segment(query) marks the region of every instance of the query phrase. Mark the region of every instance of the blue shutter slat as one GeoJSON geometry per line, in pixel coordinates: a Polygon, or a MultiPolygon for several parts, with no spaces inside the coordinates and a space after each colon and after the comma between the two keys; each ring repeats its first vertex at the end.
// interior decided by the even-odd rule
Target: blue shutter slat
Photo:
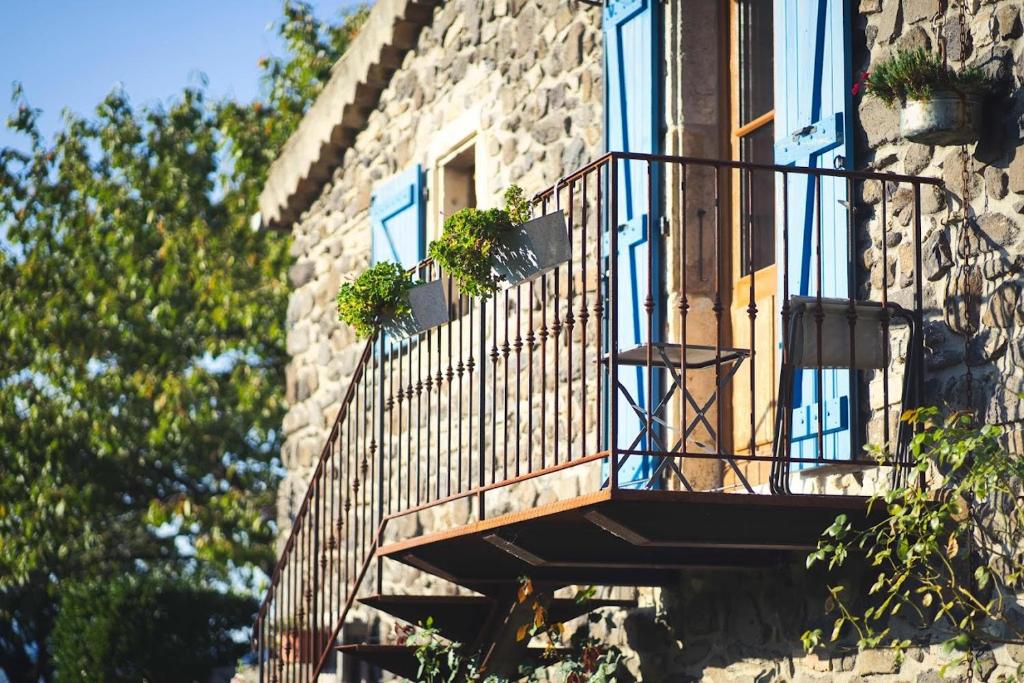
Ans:
{"type": "Polygon", "coordinates": [[[425,215],[423,201],[423,175],[421,166],[415,165],[405,171],[377,185],[371,195],[370,217],[372,229],[372,261],[376,263],[382,261],[392,261],[409,268],[421,261],[425,255],[425,215]]]}
{"type": "MultiPolygon", "coordinates": [[[[850,20],[845,0],[775,0],[775,124],[778,137],[775,146],[776,163],[825,168],[850,167],[852,150],[848,137],[851,113],[850,20]]],[[[820,214],[822,242],[821,295],[827,297],[847,297],[851,295],[849,278],[852,266],[848,246],[846,205],[849,199],[845,180],[822,180],[821,204],[818,208],[814,179],[790,176],[787,217],[781,214],[783,202],[779,201],[779,263],[789,266],[789,295],[817,295],[819,274],[814,260],[820,214]],[[789,253],[781,253],[782,220],[786,220],[790,238],[789,253]]],[[[824,370],[821,386],[817,383],[817,371],[797,371],[793,399],[794,408],[792,456],[815,459],[819,455],[817,402],[824,402],[824,453],[837,460],[851,457],[851,430],[856,428],[853,396],[849,370],[824,370]]]]}
{"type": "MultiPolygon", "coordinates": [[[[610,0],[604,10],[605,68],[605,114],[606,146],[609,151],[656,153],[658,149],[659,121],[657,65],[658,25],[656,0],[610,0]]],[[[616,331],[619,348],[625,348],[647,341],[646,314],[642,307],[649,269],[648,240],[653,238],[649,227],[655,221],[648,213],[647,167],[644,162],[619,162],[617,170],[618,212],[618,286],[616,294],[618,302],[618,327],[616,331]]],[[[630,456],[619,470],[620,487],[637,487],[646,483],[656,466],[653,458],[630,456]]],[[[643,424],[624,397],[618,394],[618,446],[625,448],[632,445],[643,424]]],[[[636,368],[620,368],[618,380],[642,408],[646,408],[646,371],[636,368]]],[[[633,447],[649,447],[645,440],[633,447]]]]}

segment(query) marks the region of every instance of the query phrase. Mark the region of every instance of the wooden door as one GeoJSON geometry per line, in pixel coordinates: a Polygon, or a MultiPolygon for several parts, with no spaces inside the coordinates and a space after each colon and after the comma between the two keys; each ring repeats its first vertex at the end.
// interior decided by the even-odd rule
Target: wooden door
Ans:
{"type": "MultiPolygon", "coordinates": [[[[734,346],[750,350],[751,354],[731,382],[731,451],[741,456],[769,454],[773,435],[773,422],[777,392],[778,294],[775,260],[775,176],[768,171],[747,172],[740,170],[730,174],[732,201],[730,283],[732,342],[734,346]]],[[[773,0],[730,0],[730,144],[733,159],[759,163],[772,163],[775,134],[773,0]]],[[[739,461],[739,465],[753,486],[767,482],[768,464],[739,461]]],[[[725,485],[735,485],[737,481],[734,473],[726,468],[725,485]]]]}

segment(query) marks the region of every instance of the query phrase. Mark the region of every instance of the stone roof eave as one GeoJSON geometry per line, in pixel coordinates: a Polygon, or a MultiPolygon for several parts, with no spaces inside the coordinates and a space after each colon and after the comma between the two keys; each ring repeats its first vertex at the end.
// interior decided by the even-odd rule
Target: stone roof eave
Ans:
{"type": "Polygon", "coordinates": [[[421,28],[432,21],[434,8],[441,0],[377,0],[360,32],[344,54],[332,68],[331,77],[271,166],[258,202],[262,227],[286,230],[317,197],[334,169],[340,162],[345,150],[365,124],[370,112],[377,106],[380,96],[401,64],[406,52],[415,45],[421,28]]]}

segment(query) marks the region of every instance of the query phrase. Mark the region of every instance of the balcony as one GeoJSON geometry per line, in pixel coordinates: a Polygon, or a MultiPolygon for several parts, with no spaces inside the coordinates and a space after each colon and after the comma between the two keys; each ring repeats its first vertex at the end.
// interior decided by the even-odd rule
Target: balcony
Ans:
{"type": "MultiPolygon", "coordinates": [[[[451,297],[451,322],[406,342],[378,336],[368,342],[321,454],[258,616],[253,639],[263,681],[311,680],[333,667],[339,650],[400,674],[409,671],[411,651],[398,643],[342,643],[350,624],[377,610],[410,624],[431,615],[446,636],[488,648],[492,672],[528,652],[507,637],[517,618],[513,586],[525,574],[550,594],[567,585],[637,586],[665,584],[690,568],[761,567],[802,557],[838,512],[864,519],[866,495],[909,476],[900,412],[921,395],[925,208],[940,205],[941,184],[926,178],[688,158],[613,153],[581,169],[535,197],[537,212],[565,211],[573,256],[554,271],[483,300],[451,297]],[[881,446],[872,456],[862,449],[867,442],[881,446]]],[[[448,279],[429,261],[416,268],[422,279],[448,279]]],[[[567,619],[579,612],[553,598],[567,619]]]]}

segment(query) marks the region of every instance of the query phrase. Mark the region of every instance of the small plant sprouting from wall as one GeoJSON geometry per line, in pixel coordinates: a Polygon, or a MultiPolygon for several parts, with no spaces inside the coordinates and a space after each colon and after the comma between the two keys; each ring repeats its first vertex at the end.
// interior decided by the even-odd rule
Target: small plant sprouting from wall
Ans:
{"type": "MultiPolygon", "coordinates": [[[[522,576],[517,593],[518,604],[529,604],[533,619],[517,628],[516,639],[520,642],[535,638],[544,638],[546,650],[543,657],[551,663],[543,664],[541,668],[556,667],[564,683],[612,683],[632,679],[624,678],[623,654],[618,648],[606,645],[590,637],[587,629],[578,629],[566,643],[564,638],[565,630],[563,623],[549,622],[547,611],[535,593],[532,580],[522,576]]],[[[480,653],[465,653],[463,644],[445,640],[434,626],[432,619],[428,619],[417,628],[400,627],[400,642],[416,647],[415,655],[420,663],[417,678],[420,683],[511,683],[508,679],[488,674],[480,669],[480,653]]],[[[581,604],[593,599],[596,591],[592,586],[577,590],[575,598],[581,604]]],[[[523,665],[519,674],[535,681],[534,676],[538,671],[523,665]]],[[[591,613],[588,617],[592,623],[602,618],[599,614],[591,613]]]]}
{"type": "MultiPolygon", "coordinates": [[[[1017,601],[1024,586],[1024,504],[1020,493],[1024,476],[1024,457],[1006,451],[999,426],[974,426],[970,415],[958,412],[942,419],[935,407],[907,411],[902,417],[916,429],[911,445],[915,474],[930,480],[924,488],[913,483],[871,497],[870,509],[885,506],[885,518],[866,529],[855,529],[845,515],[840,515],[819,540],[817,550],[807,558],[808,567],[825,562],[830,571],[845,564],[854,553],[866,558],[867,601],[840,585],[830,587],[825,609],[836,615],[828,642],[855,634],[859,648],[891,647],[903,652],[913,644],[905,635],[893,632],[894,618],[944,635],[943,649],[955,664],[969,660],[975,648],[1007,643],[1024,643],[1024,616],[1017,601]]],[[[826,643],[824,632],[818,629],[803,633],[804,648],[811,650],[826,643]]]]}

